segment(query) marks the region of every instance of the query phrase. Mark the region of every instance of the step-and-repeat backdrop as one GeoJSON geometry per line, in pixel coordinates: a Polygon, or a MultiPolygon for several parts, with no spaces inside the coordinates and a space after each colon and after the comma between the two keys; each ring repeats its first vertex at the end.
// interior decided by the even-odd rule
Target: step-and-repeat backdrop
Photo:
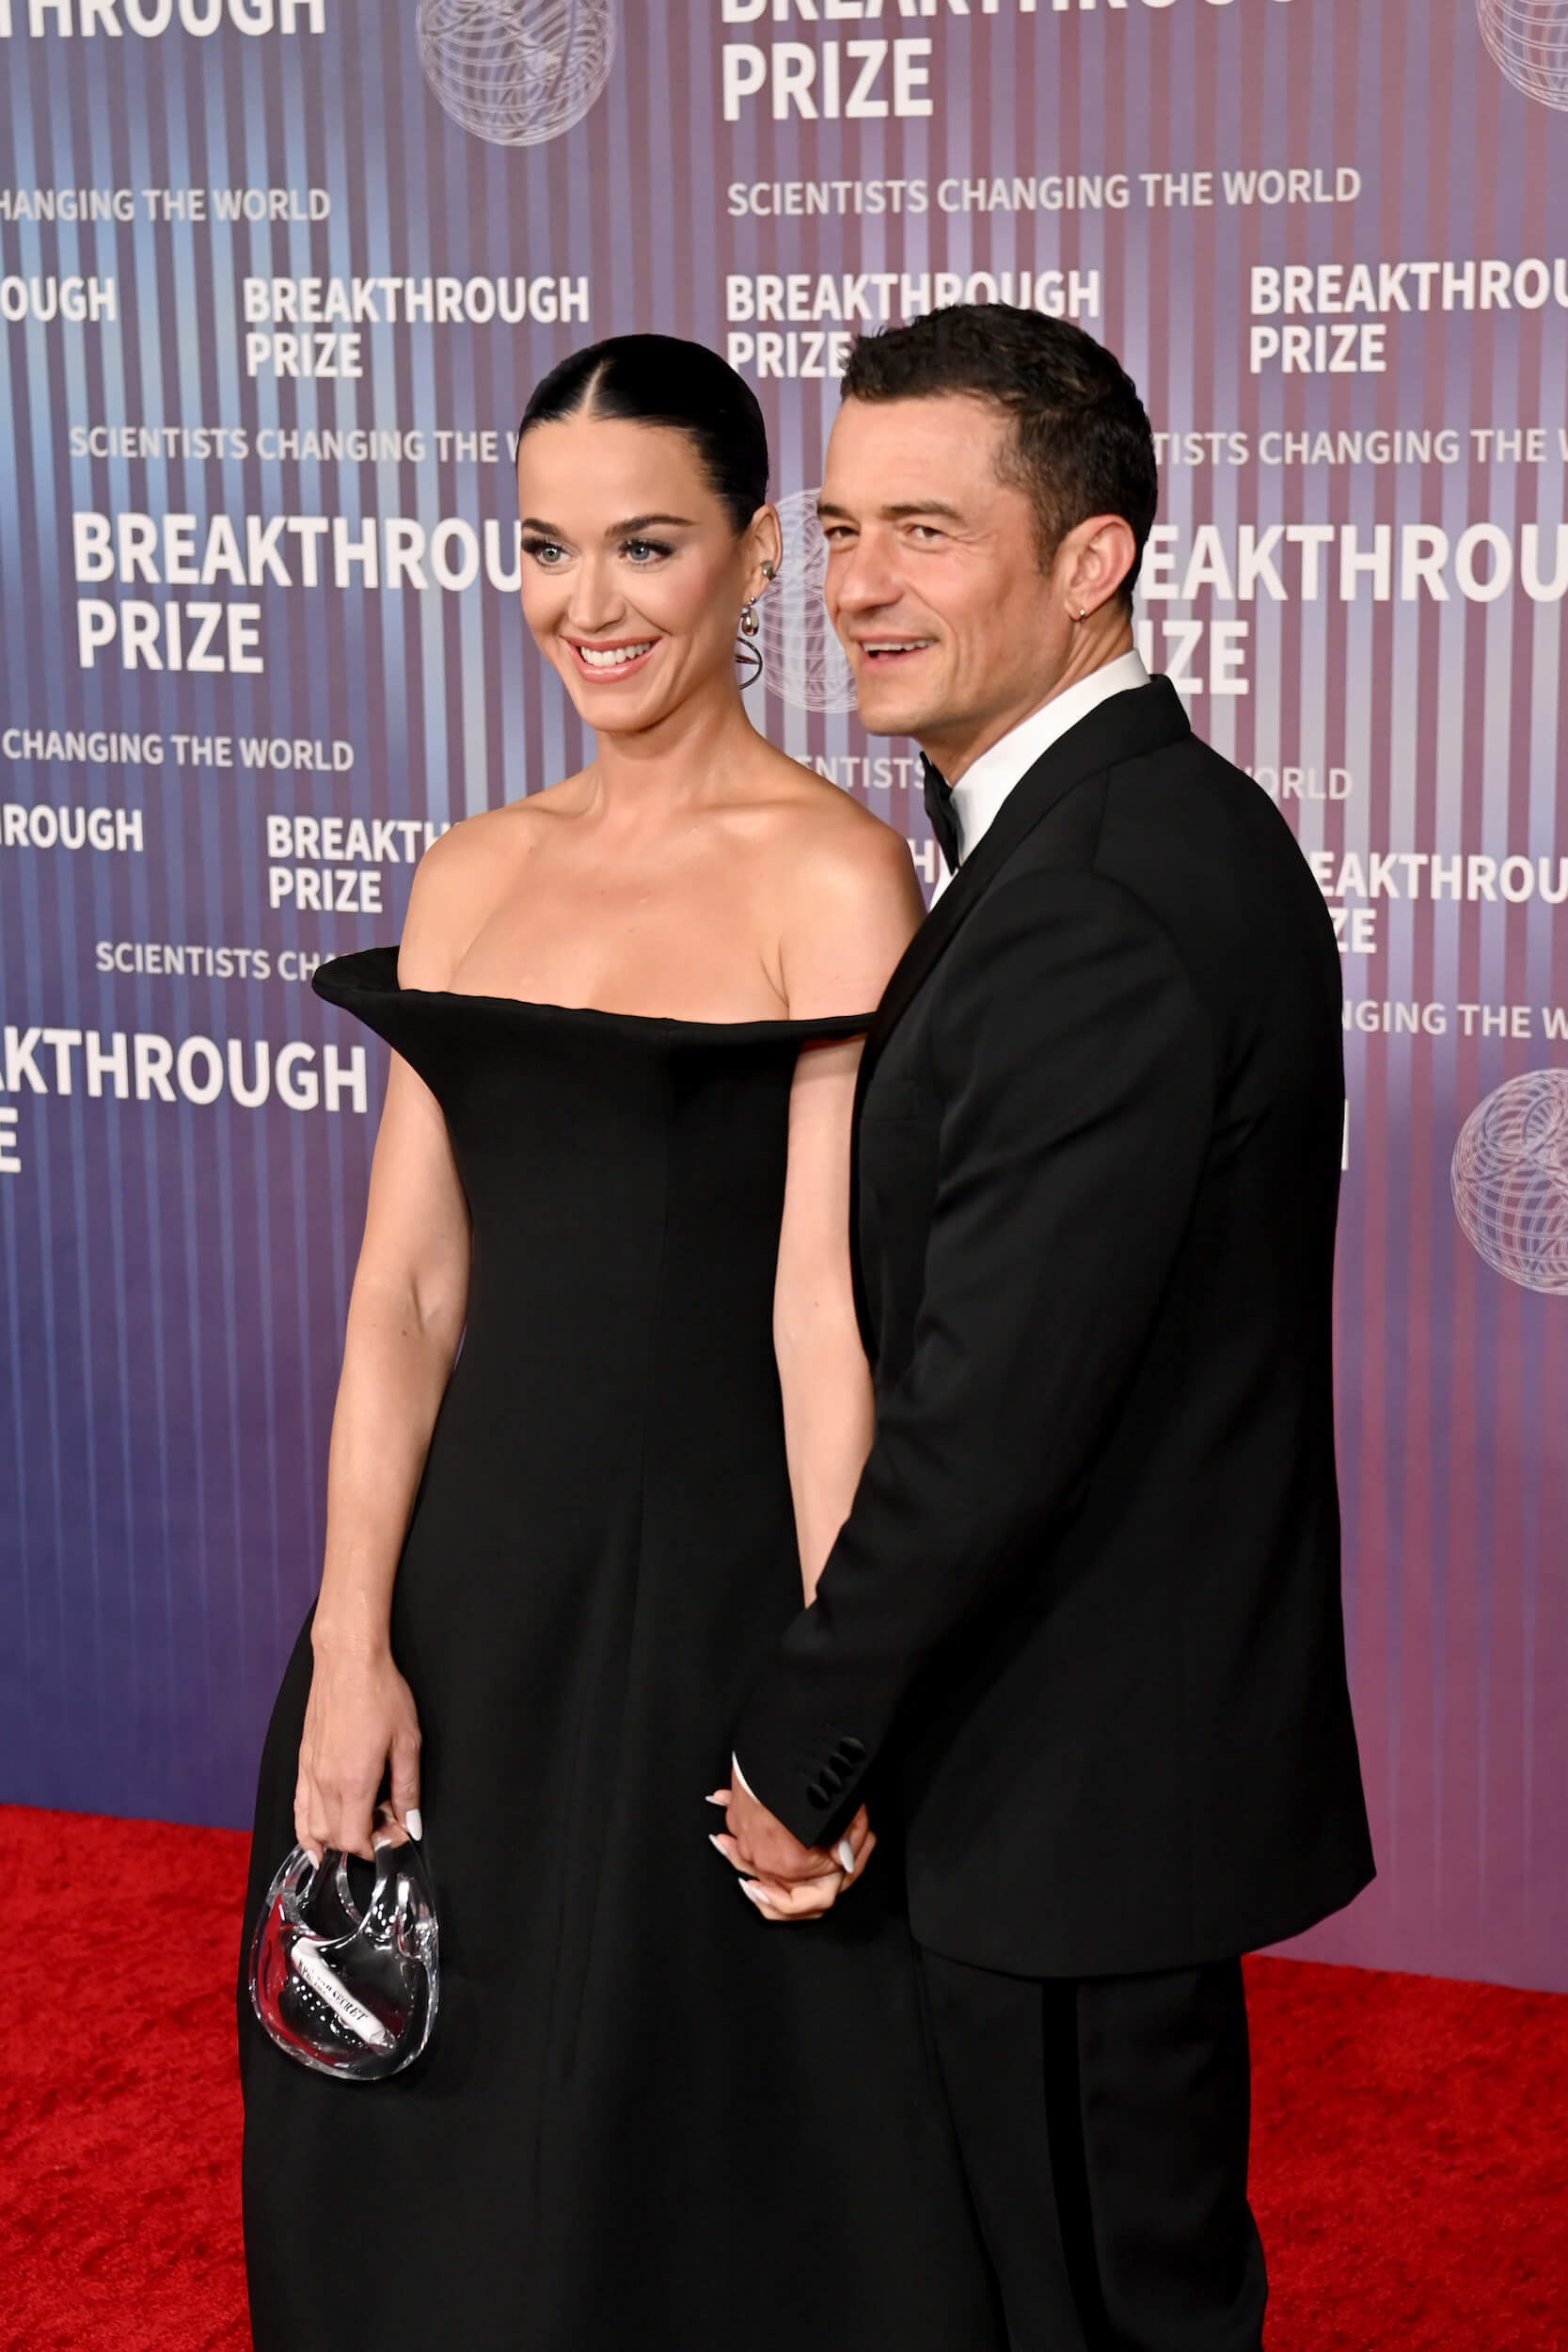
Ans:
{"type": "Polygon", "coordinates": [[[1568,0],[0,0],[0,1797],[238,1824],[275,1681],[318,1574],[328,1417],[384,1067],[382,1049],[311,996],[318,960],[397,935],[413,866],[443,827],[570,771],[588,749],[560,686],[524,641],[510,464],[514,425],[536,375],[577,343],[654,326],[708,341],[755,386],[770,421],[789,562],[767,610],[755,714],[779,742],[904,832],[927,880],[934,870],[909,742],[868,739],[820,607],[813,498],[853,337],[957,299],[1014,301],[1079,321],[1127,360],[1157,426],[1164,491],[1138,612],[1143,652],[1297,831],[1340,938],[1350,1099],[1338,1289],[1349,1652],[1380,1851],[1378,1885],[1312,1949],[1378,1963],[1568,1985],[1568,0]]]}

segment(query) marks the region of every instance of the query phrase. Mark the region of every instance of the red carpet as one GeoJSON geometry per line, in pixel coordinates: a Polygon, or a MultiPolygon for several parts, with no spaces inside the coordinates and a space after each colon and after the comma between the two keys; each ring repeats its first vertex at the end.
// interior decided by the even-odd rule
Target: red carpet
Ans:
{"type": "MultiPolygon", "coordinates": [[[[8,1912],[0,2091],[0,2340],[5,2352],[245,2352],[231,1987],[246,1841],[236,1835],[0,1807],[0,1875],[8,1912]]],[[[1277,1961],[1257,1961],[1250,1973],[1257,2087],[1255,2199],[1274,2274],[1268,2352],[1568,2352],[1568,1997],[1277,1961]]]]}

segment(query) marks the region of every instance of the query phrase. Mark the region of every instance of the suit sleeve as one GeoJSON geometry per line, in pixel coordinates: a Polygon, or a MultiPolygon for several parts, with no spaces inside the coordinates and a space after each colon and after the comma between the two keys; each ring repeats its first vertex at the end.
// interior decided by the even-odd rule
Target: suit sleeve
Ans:
{"type": "Polygon", "coordinates": [[[944,992],[933,1026],[936,1082],[944,1104],[922,1304],[907,1369],[879,1400],[877,1434],[848,1518],[828,1560],[814,1604],[797,1618],[751,1694],[736,1736],[736,1756],[755,1793],[804,1843],[827,1843],[854,1813],[863,1781],[917,1677],[1032,1562],[1064,1518],[1132,1378],[1187,1223],[1212,1123],[1214,1056],[1208,1022],[1168,937],[1132,897],[1092,875],[1030,874],[995,886],[931,983],[944,992]]]}

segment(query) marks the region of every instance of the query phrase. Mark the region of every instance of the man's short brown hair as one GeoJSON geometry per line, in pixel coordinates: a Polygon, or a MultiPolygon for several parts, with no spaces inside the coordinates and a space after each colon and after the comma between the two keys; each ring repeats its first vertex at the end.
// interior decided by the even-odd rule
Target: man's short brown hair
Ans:
{"type": "Polygon", "coordinates": [[[1092,515],[1116,515],[1126,520],[1135,541],[1134,562],[1119,592],[1129,607],[1158,502],[1158,479],[1152,432],[1135,386],[1111,352],[1070,322],[1001,304],[950,306],[856,342],[843,381],[843,397],[870,403],[960,394],[993,403],[1008,416],[1012,428],[1004,478],[1026,492],[1036,510],[1042,564],[1049,564],[1067,533],[1092,515]]]}

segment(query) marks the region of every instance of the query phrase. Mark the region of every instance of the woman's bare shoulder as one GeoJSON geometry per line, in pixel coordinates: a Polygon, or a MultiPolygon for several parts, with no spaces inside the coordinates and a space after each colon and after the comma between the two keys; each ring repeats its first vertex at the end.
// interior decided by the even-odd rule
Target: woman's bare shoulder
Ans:
{"type": "Polygon", "coordinates": [[[770,886],[789,1009],[804,1015],[868,1010],[875,1003],[926,910],[906,838],[834,784],[781,756],[777,766],[794,774],[774,776],[768,803],[770,886]]]}
{"type": "Polygon", "coordinates": [[[925,910],[907,838],[841,787],[793,761],[780,760],[780,767],[794,771],[792,777],[779,779],[777,853],[780,872],[793,891],[817,900],[825,895],[845,912],[870,902],[890,907],[906,916],[911,928],[925,910]]]}
{"type": "Polygon", "coordinates": [[[565,785],[462,818],[432,843],[416,867],[400,950],[399,977],[403,986],[439,989],[448,985],[468,947],[500,900],[508,894],[551,811],[545,805],[570,788],[565,785]]]}

